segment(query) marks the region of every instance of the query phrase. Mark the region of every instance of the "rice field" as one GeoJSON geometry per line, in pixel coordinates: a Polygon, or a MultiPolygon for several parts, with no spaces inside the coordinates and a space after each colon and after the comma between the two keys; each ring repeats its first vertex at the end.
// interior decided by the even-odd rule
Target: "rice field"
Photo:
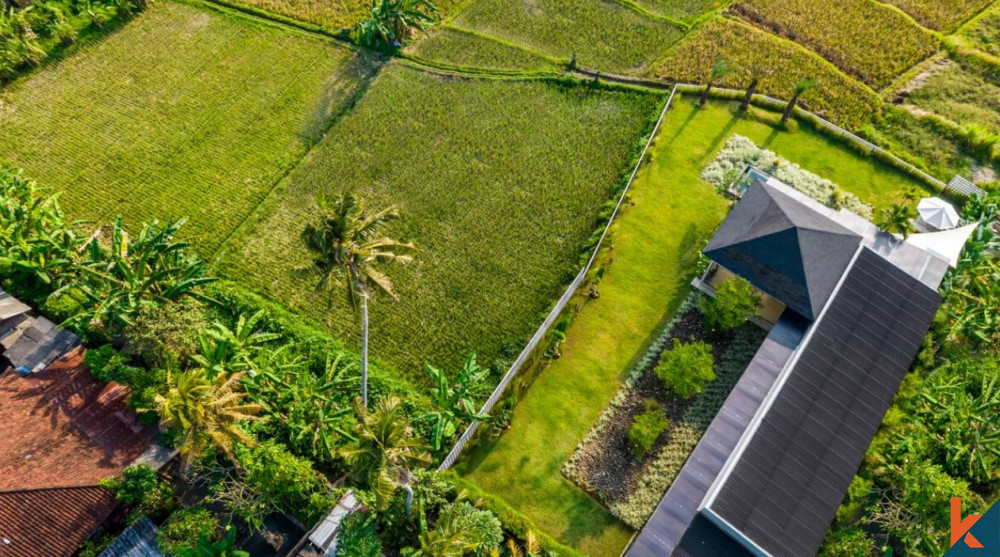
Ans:
{"type": "Polygon", "coordinates": [[[727,4],[729,0],[636,0],[637,3],[652,12],[660,15],[681,20],[690,20],[695,19],[704,14],[720,8],[727,4]]]}
{"type": "Polygon", "coordinates": [[[102,222],[122,213],[134,226],[145,220],[190,217],[185,233],[203,255],[210,255],[224,238],[245,219],[286,171],[296,164],[372,71],[372,64],[347,49],[231,15],[163,1],[113,34],[86,46],[60,63],[48,65],[0,91],[0,157],[23,168],[43,185],[63,193],[60,201],[73,217],[102,222]]]}
{"type": "MultiPolygon", "coordinates": [[[[370,10],[371,4],[370,0],[223,0],[228,3],[241,4],[322,27],[332,31],[350,28],[366,17],[370,10]]],[[[435,0],[434,4],[445,17],[461,4],[463,0],[435,0]]]]}
{"type": "Polygon", "coordinates": [[[877,94],[859,82],[847,76],[815,54],[786,40],[774,36],[734,19],[719,16],[713,19],[688,36],[671,51],[667,57],[655,63],[649,71],[649,77],[697,83],[705,83],[718,55],[728,60],[737,68],[736,73],[718,81],[719,85],[740,89],[746,88],[754,74],[762,76],[757,91],[784,99],[791,97],[796,82],[805,77],[811,77],[819,81],[819,85],[803,95],[802,100],[811,109],[844,126],[858,128],[868,123],[877,110],[881,102],[877,94]]]}
{"type": "Polygon", "coordinates": [[[421,40],[408,50],[410,54],[424,60],[459,66],[509,70],[556,70],[562,68],[555,60],[512,44],[506,44],[496,39],[451,26],[445,26],[431,31],[428,37],[421,40]]]}
{"type": "Polygon", "coordinates": [[[917,22],[926,27],[943,32],[949,32],[991,4],[994,0],[884,0],[888,3],[896,6],[914,18],[917,22]]]}
{"type": "Polygon", "coordinates": [[[929,32],[916,25],[905,16],[890,8],[870,0],[840,0],[834,4],[812,0],[742,0],[729,7],[731,11],[760,27],[808,47],[837,66],[842,70],[876,89],[881,89],[907,70],[939,49],[938,40],[929,32]]]}
{"type": "Polygon", "coordinates": [[[970,42],[971,46],[994,56],[1000,56],[1000,3],[989,10],[966,27],[962,29],[961,34],[963,38],[970,42]]]}
{"type": "Polygon", "coordinates": [[[567,62],[576,54],[579,65],[608,72],[628,74],[641,74],[647,66],[682,36],[682,31],[666,21],[650,18],[611,0],[477,0],[457,16],[454,23],[458,26],[514,43],[543,54],[556,57],[567,62]]]}
{"type": "Polygon", "coordinates": [[[994,133],[1000,133],[1000,85],[967,70],[960,65],[954,64],[929,77],[925,83],[909,95],[908,102],[921,110],[929,111],[945,117],[961,124],[977,123],[987,127],[994,133]]]}
{"type": "Polygon", "coordinates": [[[389,232],[392,236],[415,242],[419,250],[414,264],[390,269],[400,301],[376,300],[372,306],[372,356],[393,366],[410,380],[423,381],[425,363],[454,370],[468,352],[477,351],[485,365],[513,359],[578,267],[580,247],[595,228],[599,211],[617,185],[664,100],[660,95],[565,86],[538,81],[473,80],[438,76],[396,63],[383,71],[356,107],[337,124],[224,249],[218,271],[329,326],[333,335],[353,343],[360,339],[357,319],[340,295],[331,301],[313,292],[311,281],[295,272],[309,261],[298,239],[318,195],[352,190],[373,206],[397,205],[403,217],[389,232]]]}

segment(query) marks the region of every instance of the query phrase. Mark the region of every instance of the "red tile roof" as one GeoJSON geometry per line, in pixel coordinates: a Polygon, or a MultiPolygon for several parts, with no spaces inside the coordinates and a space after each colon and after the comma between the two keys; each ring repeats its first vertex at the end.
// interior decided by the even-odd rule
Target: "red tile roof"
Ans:
{"type": "Polygon", "coordinates": [[[2,549],[4,557],[53,557],[68,555],[102,523],[114,507],[114,500],[97,484],[101,479],[115,475],[145,452],[157,434],[155,426],[142,426],[127,405],[128,390],[119,384],[95,382],[82,364],[84,351],[78,349],[40,373],[24,377],[10,371],[0,374],[0,536],[11,540],[12,544],[2,549]]]}

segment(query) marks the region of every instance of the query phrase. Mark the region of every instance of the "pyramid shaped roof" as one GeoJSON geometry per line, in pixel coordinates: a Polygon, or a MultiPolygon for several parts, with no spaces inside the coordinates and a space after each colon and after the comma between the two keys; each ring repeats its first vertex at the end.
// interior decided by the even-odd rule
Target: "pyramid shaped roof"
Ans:
{"type": "Polygon", "coordinates": [[[731,271],[745,278],[755,286],[801,315],[810,319],[816,318],[843,275],[861,242],[861,236],[826,216],[826,208],[816,202],[790,195],[773,185],[756,180],[731,212],[704,250],[705,255],[731,271]]]}

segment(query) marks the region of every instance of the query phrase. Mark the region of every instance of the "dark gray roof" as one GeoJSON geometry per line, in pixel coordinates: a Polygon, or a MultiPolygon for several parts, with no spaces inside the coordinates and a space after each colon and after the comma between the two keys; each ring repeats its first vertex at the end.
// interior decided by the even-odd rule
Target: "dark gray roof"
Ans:
{"type": "Polygon", "coordinates": [[[829,298],[861,241],[861,236],[771,184],[755,181],[734,208],[704,250],[708,257],[747,280],[798,313],[813,320],[829,298]]]}
{"type": "Polygon", "coordinates": [[[98,557],[163,557],[163,553],[159,549],[156,540],[156,527],[147,517],[143,516],[124,531],[113,541],[111,545],[102,552],[98,557]]]}
{"type": "MultiPolygon", "coordinates": [[[[690,526],[685,532],[676,549],[671,555],[675,557],[756,557],[750,551],[741,545],[703,515],[699,514],[694,517],[690,526]]],[[[664,554],[654,552],[646,554],[651,556],[664,554]]]]}
{"type": "Polygon", "coordinates": [[[701,542],[694,543],[705,536],[685,534],[690,528],[694,528],[699,507],[714,480],[720,472],[784,366],[800,343],[809,322],[789,311],[783,315],[771,330],[713,420],[649,520],[633,541],[627,552],[628,556],[669,555],[677,548],[675,555],[699,555],[695,550],[701,546],[701,542]],[[685,554],[678,546],[683,536],[689,544],[685,554]]]}
{"type": "Polygon", "coordinates": [[[762,549],[777,557],[815,555],[880,423],[918,349],[942,300],[938,293],[867,248],[862,248],[834,299],[812,329],[779,389],[737,459],[706,507],[762,549]]]}

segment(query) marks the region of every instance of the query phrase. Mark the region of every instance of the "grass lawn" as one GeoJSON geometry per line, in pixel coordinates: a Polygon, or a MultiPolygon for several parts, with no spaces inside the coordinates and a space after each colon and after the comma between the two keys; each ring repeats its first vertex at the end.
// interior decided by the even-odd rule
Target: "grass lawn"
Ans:
{"type": "Polygon", "coordinates": [[[72,217],[103,222],[120,212],[135,227],[143,220],[191,217],[185,233],[202,254],[210,254],[254,209],[272,187],[304,155],[371,72],[371,64],[348,49],[232,15],[169,1],[161,2],[114,33],[82,49],[66,59],[36,71],[0,91],[0,158],[22,167],[47,188],[64,192],[61,201],[72,217]]]}
{"type": "Polygon", "coordinates": [[[734,117],[735,103],[712,103],[698,111],[690,98],[679,98],[656,138],[653,162],[641,169],[630,196],[633,203],[619,219],[613,239],[612,263],[600,286],[601,298],[586,305],[569,330],[562,357],[542,373],[518,404],[511,429],[496,443],[483,445],[468,454],[457,469],[462,475],[526,513],[546,532],[593,555],[617,555],[628,541],[630,531],[560,474],[560,468],[612,397],[635,360],[688,293],[697,253],[727,212],[727,201],[698,176],[733,133],[741,134],[814,172],[829,178],[877,207],[887,205],[911,180],[873,161],[861,157],[804,128],[794,133],[779,132],[759,120],[734,117]]]}
{"type": "Polygon", "coordinates": [[[568,62],[575,52],[579,65],[608,72],[638,74],[683,35],[681,30],[665,21],[648,17],[611,0],[476,0],[456,17],[455,25],[518,44],[547,55],[557,57],[568,62]]]}
{"type": "Polygon", "coordinates": [[[371,308],[371,348],[373,356],[390,364],[410,379],[425,380],[424,366],[429,363],[453,372],[469,352],[476,351],[485,366],[516,354],[577,268],[580,248],[596,227],[598,214],[638,150],[638,142],[663,103],[663,96],[637,92],[612,91],[538,81],[475,80],[434,75],[397,63],[385,69],[353,110],[336,124],[300,166],[296,168],[226,248],[218,271],[328,326],[334,335],[353,344],[360,340],[358,320],[339,293],[331,302],[313,291],[314,280],[294,272],[309,262],[299,236],[315,206],[315,196],[353,190],[373,206],[397,205],[403,217],[387,233],[416,243],[419,249],[414,264],[388,269],[401,300],[376,299],[371,308]]]}

